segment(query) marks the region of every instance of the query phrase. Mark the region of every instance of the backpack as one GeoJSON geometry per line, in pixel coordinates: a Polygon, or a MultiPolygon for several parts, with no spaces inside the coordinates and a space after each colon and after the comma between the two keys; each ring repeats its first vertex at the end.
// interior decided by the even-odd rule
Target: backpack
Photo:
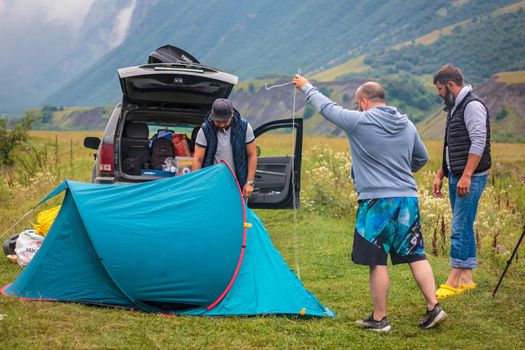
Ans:
{"type": "Polygon", "coordinates": [[[192,155],[190,151],[188,139],[186,135],[184,134],[174,134],[172,138],[173,143],[176,157],[180,157],[178,156],[188,157],[192,155]]]}
{"type": "Polygon", "coordinates": [[[152,146],[150,163],[152,169],[162,170],[162,165],[167,157],[174,157],[174,151],[173,144],[171,139],[162,138],[158,138],[153,142],[152,146]]]}

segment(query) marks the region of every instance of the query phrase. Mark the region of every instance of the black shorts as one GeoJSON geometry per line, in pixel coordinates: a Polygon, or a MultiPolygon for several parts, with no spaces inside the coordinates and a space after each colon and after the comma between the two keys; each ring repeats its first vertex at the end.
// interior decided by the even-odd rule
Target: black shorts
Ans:
{"type": "MultiPolygon", "coordinates": [[[[357,264],[370,266],[381,265],[387,265],[387,253],[381,244],[377,245],[369,242],[365,239],[355,230],[354,233],[354,238],[352,254],[352,261],[357,264]]],[[[391,260],[393,265],[416,262],[414,261],[426,260],[426,255],[424,254],[401,256],[396,254],[394,251],[390,253],[391,260]]]]}

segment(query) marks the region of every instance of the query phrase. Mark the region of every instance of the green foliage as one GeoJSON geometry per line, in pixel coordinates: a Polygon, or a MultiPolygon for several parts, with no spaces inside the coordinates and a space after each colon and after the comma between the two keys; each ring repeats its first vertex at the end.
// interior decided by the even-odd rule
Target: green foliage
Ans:
{"type": "Polygon", "coordinates": [[[309,104],[307,104],[304,110],[303,117],[305,120],[309,119],[314,115],[315,111],[313,107],[309,104]]]}
{"type": "MultiPolygon", "coordinates": [[[[118,308],[103,308],[73,303],[28,301],[0,296],[0,349],[88,348],[93,349],[160,348],[201,349],[212,348],[259,349],[343,349],[347,348],[366,349],[377,347],[383,349],[521,349],[525,347],[523,329],[525,324],[524,245],[519,250],[495,298],[491,297],[492,290],[521,232],[525,205],[525,181],[518,179],[524,174],[523,145],[494,145],[495,162],[477,219],[481,248],[479,257],[480,268],[474,273],[478,288],[458,297],[447,299],[440,303],[451,318],[437,330],[420,331],[417,325],[424,313],[424,300],[407,266],[389,267],[391,282],[389,298],[389,316],[395,327],[387,337],[364,331],[355,326],[354,321],[370,314],[369,268],[351,263],[350,254],[352,248],[356,198],[349,176],[349,152],[328,151],[332,149],[347,150],[347,139],[316,138],[309,143],[306,139],[301,182],[302,207],[296,212],[288,210],[260,210],[256,212],[268,230],[272,243],[295,272],[301,271],[300,280],[322,303],[336,312],[335,319],[307,319],[275,316],[214,318],[210,317],[166,317],[118,308]]],[[[81,141],[85,135],[77,135],[72,146],[68,133],[49,134],[48,139],[31,140],[31,145],[48,155],[45,163],[54,163],[54,153],[74,154],[73,169],[69,169],[70,160],[65,159],[56,167],[61,169],[62,178],[55,172],[46,170],[21,186],[18,176],[10,185],[5,175],[0,177],[0,200],[8,199],[0,208],[0,232],[4,231],[65,178],[87,181],[91,175],[92,151],[83,149],[81,141]]],[[[436,221],[430,215],[440,215],[450,212],[448,200],[431,198],[429,191],[441,151],[441,144],[429,143],[430,164],[416,175],[421,195],[420,208],[422,214],[425,245],[437,285],[444,283],[450,270],[448,252],[441,251],[442,237],[438,237],[438,257],[432,256],[432,237],[436,221]]],[[[1,257],[0,262],[0,286],[12,282],[23,269],[1,257]]],[[[30,218],[15,231],[32,227],[30,218]]],[[[23,172],[18,165],[15,174],[23,172]]],[[[449,235],[447,220],[445,236],[449,235]]]]}
{"type": "Polygon", "coordinates": [[[322,86],[317,89],[323,94],[328,97],[332,97],[331,96],[333,89],[327,86],[322,86]]]}
{"type": "Polygon", "coordinates": [[[342,60],[349,60],[348,52],[368,55],[395,44],[411,40],[432,31],[476,16],[489,13],[516,0],[484,1],[471,1],[462,6],[452,6],[449,0],[422,1],[416,0],[371,2],[334,0],[302,3],[299,11],[295,2],[271,1],[239,3],[235,1],[222,1],[214,0],[201,3],[197,12],[194,2],[184,2],[162,1],[150,3],[138,2],[135,11],[150,20],[139,24],[131,23],[127,40],[59,89],[47,100],[49,104],[101,105],[118,101],[120,94],[119,84],[115,76],[116,69],[128,65],[144,64],[149,51],[167,43],[173,43],[193,54],[203,63],[237,75],[244,79],[267,75],[284,75],[288,80],[300,67],[305,72],[317,69],[338,57],[342,60]],[[217,16],[217,8],[225,15],[234,13],[225,26],[223,16],[217,16]],[[447,8],[447,16],[435,16],[440,8],[447,8]],[[140,30],[145,24],[149,30],[140,30]],[[162,25],[152,25],[147,23],[162,23],[162,25]],[[304,41],[297,38],[309,38],[304,41]],[[305,27],[305,21],[310,24],[305,27]]]}
{"type": "Polygon", "coordinates": [[[255,93],[256,90],[254,84],[251,82],[250,82],[248,87],[248,91],[251,93],[255,93]]]}
{"type": "Polygon", "coordinates": [[[376,69],[392,71],[407,71],[417,75],[435,73],[444,63],[451,63],[461,68],[468,82],[479,82],[488,78],[500,71],[516,70],[525,69],[525,34],[525,10],[520,10],[515,12],[494,17],[490,16],[481,19],[464,28],[459,27],[450,35],[444,36],[431,45],[415,45],[397,50],[390,50],[368,56],[365,63],[376,69]]]}
{"type": "Polygon", "coordinates": [[[428,89],[414,75],[404,73],[396,75],[371,76],[370,79],[379,81],[385,89],[387,104],[397,107],[401,113],[405,113],[415,123],[424,119],[433,111],[441,105],[440,99],[436,96],[435,92],[428,89]]]}
{"type": "Polygon", "coordinates": [[[9,166],[13,165],[14,159],[14,151],[27,140],[27,132],[30,130],[34,120],[31,114],[28,114],[14,125],[12,129],[8,129],[8,120],[0,117],[0,166],[9,166]]]}
{"type": "Polygon", "coordinates": [[[496,120],[501,120],[505,118],[508,114],[507,108],[503,107],[496,113],[496,120]]]}

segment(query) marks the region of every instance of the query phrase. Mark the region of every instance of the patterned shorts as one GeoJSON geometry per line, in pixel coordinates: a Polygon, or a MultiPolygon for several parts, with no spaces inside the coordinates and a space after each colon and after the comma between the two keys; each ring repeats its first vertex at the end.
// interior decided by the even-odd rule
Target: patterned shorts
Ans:
{"type": "Polygon", "coordinates": [[[426,259],[420,221],[418,206],[418,201],[416,197],[393,197],[376,199],[360,200],[356,218],[352,259],[356,263],[366,265],[386,265],[387,256],[389,253],[393,264],[408,263],[426,259]]]}

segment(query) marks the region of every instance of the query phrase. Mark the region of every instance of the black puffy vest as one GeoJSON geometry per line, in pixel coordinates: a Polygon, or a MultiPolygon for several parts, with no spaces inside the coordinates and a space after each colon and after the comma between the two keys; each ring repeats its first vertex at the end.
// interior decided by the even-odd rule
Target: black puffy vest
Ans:
{"type": "Polygon", "coordinates": [[[448,172],[445,155],[447,145],[448,147],[449,163],[451,171],[454,175],[459,177],[462,175],[467,163],[471,142],[468,131],[465,124],[464,117],[465,108],[470,102],[477,101],[483,105],[487,113],[486,124],[487,131],[485,148],[479,163],[474,173],[478,173],[488,170],[491,166],[490,143],[490,125],[488,109],[482,100],[471,92],[469,92],[457,107],[452,115],[450,109],[448,113],[444,143],[442,168],[445,176],[448,176],[448,172]]]}
{"type": "MultiPolygon", "coordinates": [[[[246,137],[248,122],[240,116],[239,112],[234,109],[234,114],[231,126],[231,142],[236,177],[242,189],[247,181],[247,156],[245,139],[246,137]]],[[[202,128],[207,141],[207,144],[205,156],[203,163],[203,168],[214,164],[214,157],[216,153],[218,144],[217,131],[212,118],[209,114],[202,125],[202,128]]]]}

